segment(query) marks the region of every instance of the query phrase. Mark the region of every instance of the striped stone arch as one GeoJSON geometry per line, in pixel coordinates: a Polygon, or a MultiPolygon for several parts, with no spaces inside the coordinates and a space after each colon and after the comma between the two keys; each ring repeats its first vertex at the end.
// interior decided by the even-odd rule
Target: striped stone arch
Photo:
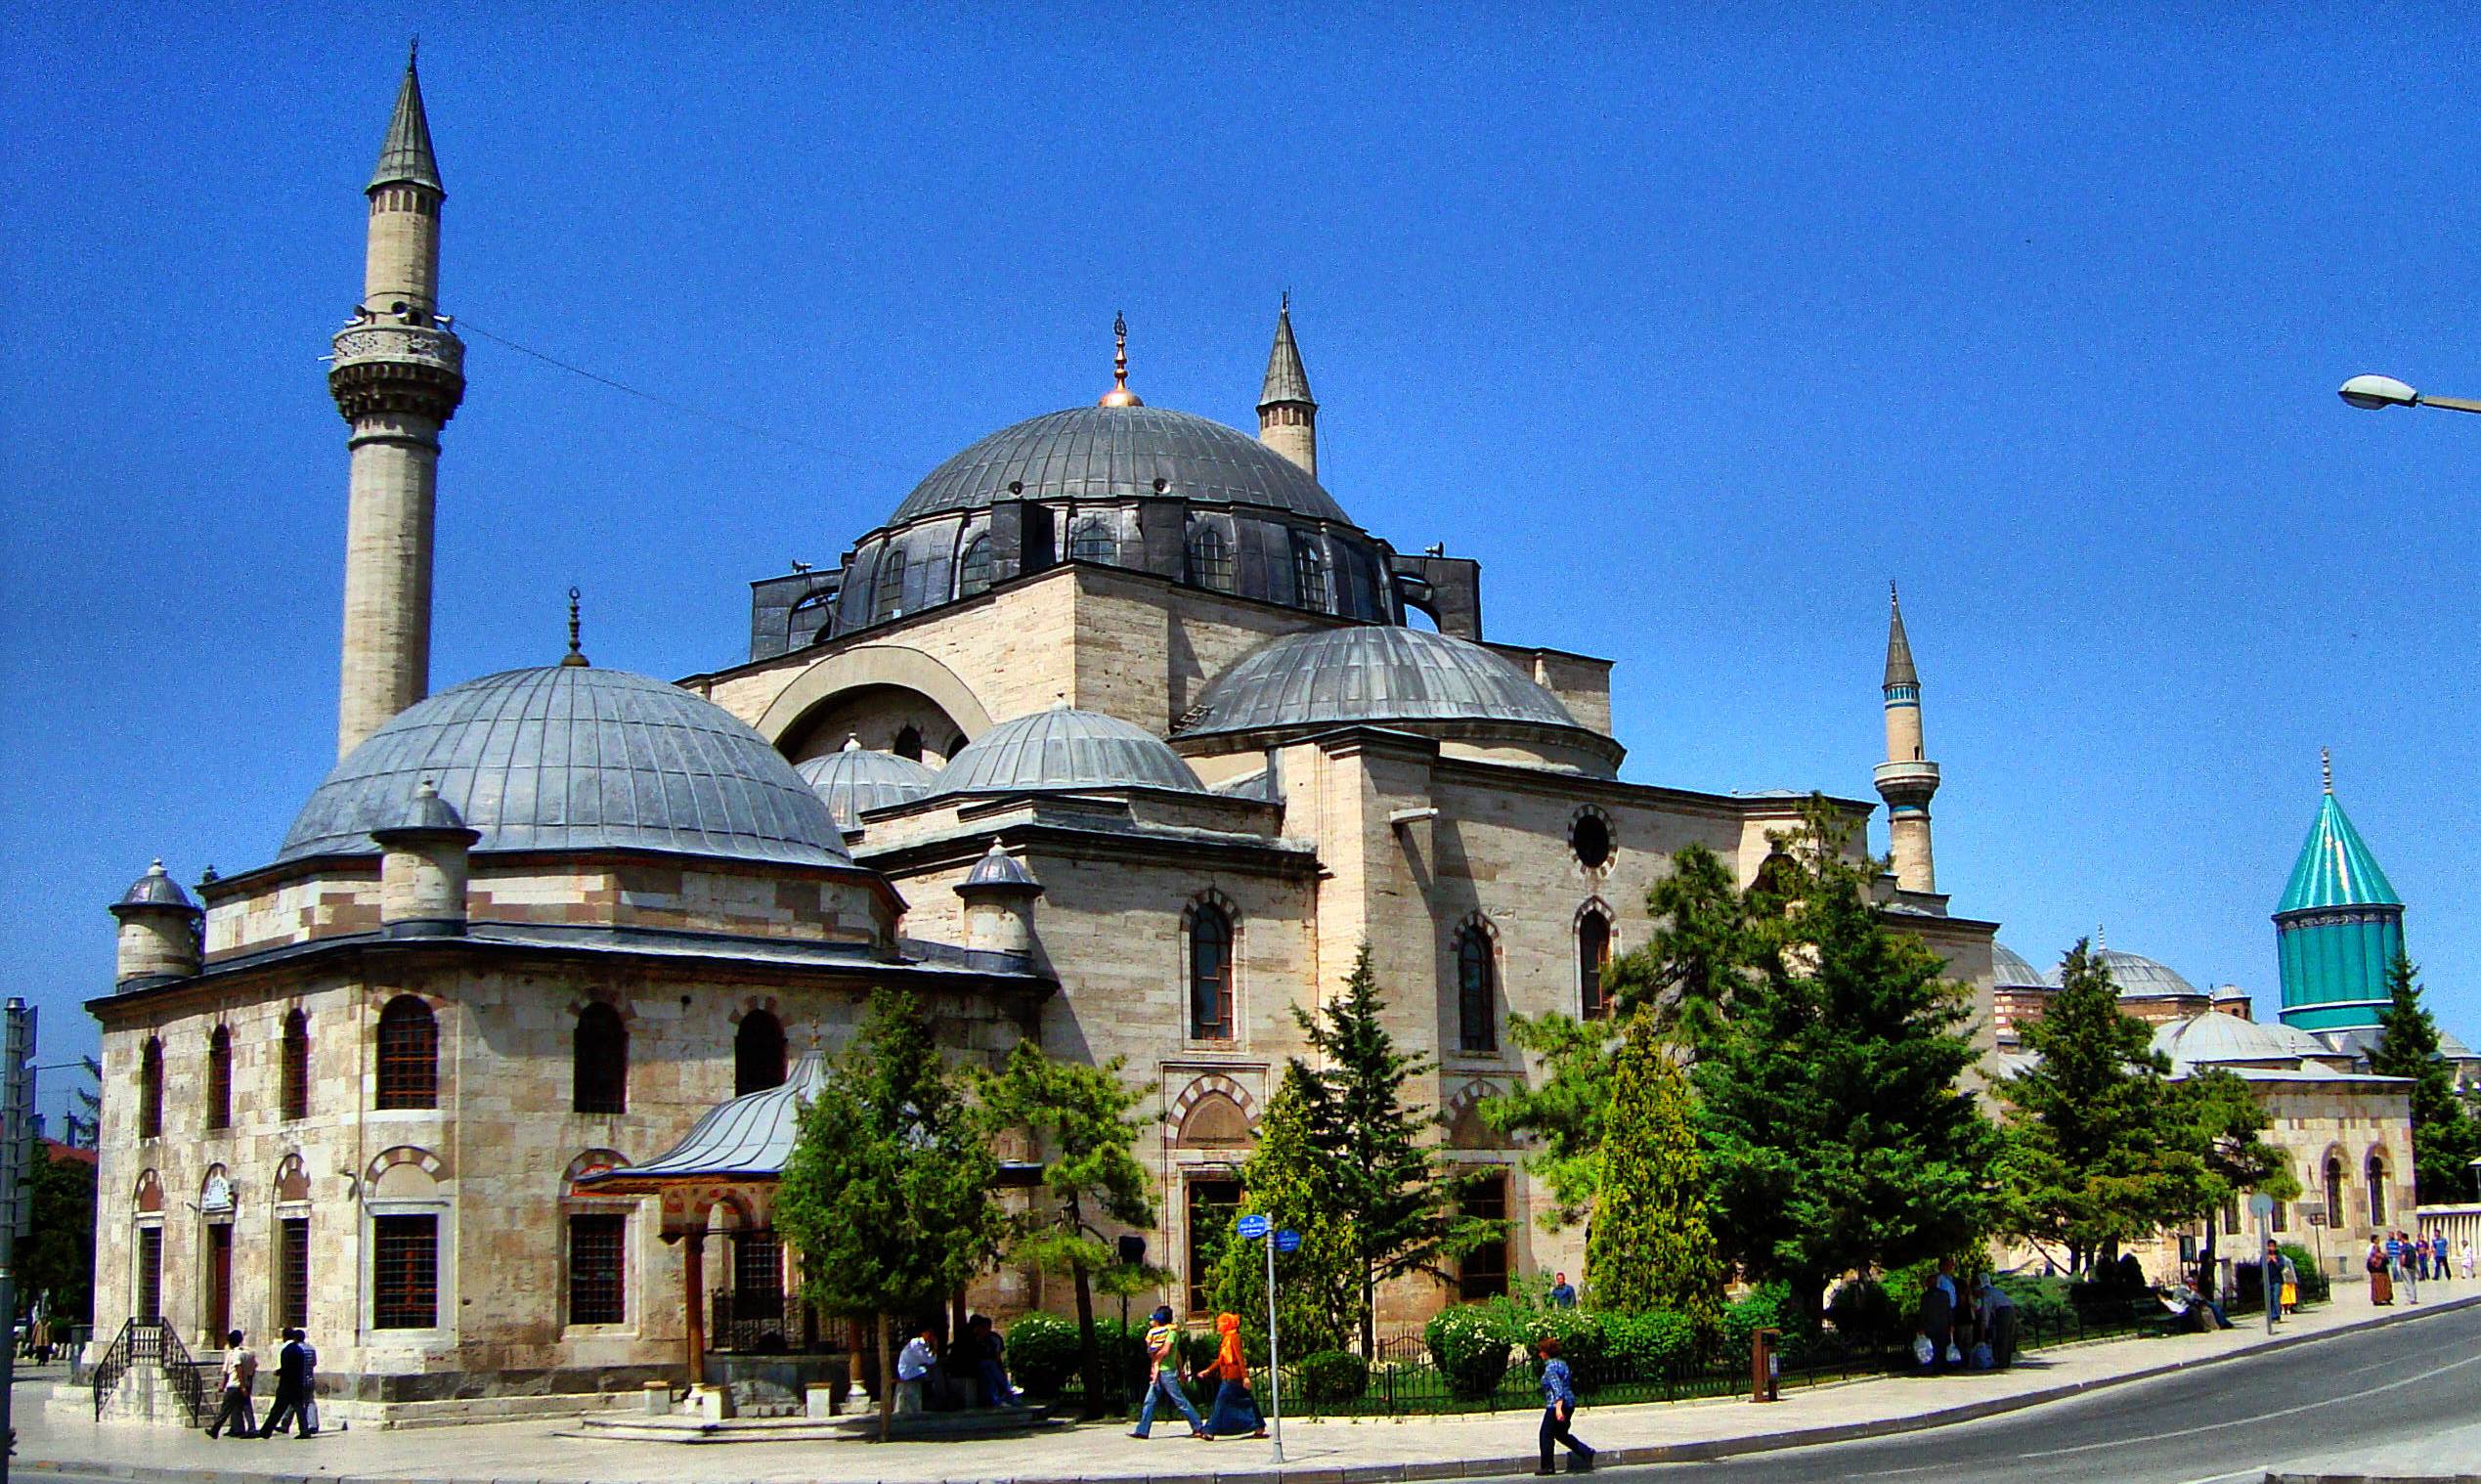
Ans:
{"type": "Polygon", "coordinates": [[[306,1202],[312,1198],[311,1181],[302,1156],[295,1152],[285,1156],[278,1165],[273,1184],[273,1199],[279,1204],[306,1202]]]}
{"type": "Polygon", "coordinates": [[[1503,1090],[1493,1082],[1477,1079],[1466,1083],[1449,1098],[1441,1113],[1441,1121],[1446,1125],[1450,1147],[1461,1150],[1502,1150],[1514,1148],[1514,1141],[1505,1134],[1490,1126],[1481,1116],[1480,1106],[1485,1099],[1500,1095],[1503,1090]]]}
{"type": "Polygon", "coordinates": [[[563,1191],[572,1196],[587,1194],[575,1190],[575,1182],[588,1174],[610,1169],[627,1168],[630,1162],[625,1155],[610,1149],[593,1148],[583,1151],[569,1162],[563,1176],[563,1191]]]}
{"type": "MultiPolygon", "coordinates": [[[[614,1011],[625,1025],[633,1025],[636,1019],[634,998],[616,987],[602,984],[579,985],[568,1007],[572,1018],[582,1014],[592,1005],[601,1004],[614,1011]]],[[[740,1012],[736,1012],[733,1017],[736,1021],[740,1012]]]]}
{"type": "Polygon", "coordinates": [[[158,1171],[149,1167],[140,1173],[134,1187],[133,1199],[135,1211],[142,1214],[160,1214],[164,1208],[164,1200],[158,1171]]]}
{"type": "Polygon", "coordinates": [[[1251,1141],[1256,1115],[1253,1098],[1238,1081],[1221,1073],[1210,1073],[1194,1078],[1175,1101],[1169,1121],[1179,1148],[1227,1149],[1245,1147],[1251,1141]]]}
{"type": "Polygon", "coordinates": [[[378,1183],[389,1171],[411,1164],[435,1181],[447,1178],[445,1162],[433,1152],[411,1146],[397,1146],[384,1151],[370,1161],[365,1172],[366,1184],[378,1183]]]}

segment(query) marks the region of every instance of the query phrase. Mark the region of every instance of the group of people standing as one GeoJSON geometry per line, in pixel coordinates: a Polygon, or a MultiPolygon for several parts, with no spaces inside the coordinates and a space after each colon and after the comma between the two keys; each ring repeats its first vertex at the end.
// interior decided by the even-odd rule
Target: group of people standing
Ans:
{"type": "Polygon", "coordinates": [[[958,1341],[941,1352],[936,1325],[923,1325],[896,1357],[897,1393],[895,1411],[949,1410],[971,1403],[962,1388],[965,1383],[977,1388],[981,1406],[1019,1408],[1025,1406],[1023,1396],[1013,1385],[1006,1370],[1004,1340],[987,1315],[971,1315],[958,1341]]]}
{"type": "Polygon", "coordinates": [[[2363,1262],[2369,1277],[2371,1302],[2374,1305],[2391,1305],[2396,1285],[2406,1282],[2447,1281],[2455,1270],[2459,1256],[2461,1276],[2467,1282],[2476,1276],[2476,1254],[2473,1241],[2465,1239],[2459,1254],[2451,1254],[2449,1240],[2442,1230],[2423,1237],[2397,1230],[2390,1233],[2372,1235],[2363,1262]]]}
{"type": "Polygon", "coordinates": [[[2011,1366],[2018,1343],[2018,1311],[2013,1299],[1985,1272],[1969,1288],[1959,1280],[1954,1259],[1942,1257],[1936,1272],[1924,1279],[1915,1345],[1916,1358],[1928,1375],[1964,1369],[1982,1370],[2011,1366]]]}
{"type": "Polygon", "coordinates": [[[227,1433],[238,1438],[270,1438],[281,1434],[289,1420],[297,1437],[309,1437],[319,1432],[315,1375],[317,1353],[300,1328],[283,1331],[284,1343],[280,1351],[276,1386],[264,1425],[259,1424],[253,1411],[253,1387],[260,1366],[256,1354],[245,1346],[243,1331],[234,1330],[227,1334],[219,1411],[206,1430],[210,1438],[227,1433]]]}

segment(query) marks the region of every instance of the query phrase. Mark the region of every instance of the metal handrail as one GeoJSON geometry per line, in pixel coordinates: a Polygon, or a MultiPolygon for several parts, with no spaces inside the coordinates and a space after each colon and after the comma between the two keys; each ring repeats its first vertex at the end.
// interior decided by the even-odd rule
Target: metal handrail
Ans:
{"type": "Polygon", "coordinates": [[[94,1411],[99,1419],[131,1366],[143,1361],[153,1362],[165,1375],[191,1427],[204,1426],[206,1415],[206,1389],[197,1366],[171,1325],[162,1319],[131,1319],[124,1325],[91,1374],[94,1411]]]}

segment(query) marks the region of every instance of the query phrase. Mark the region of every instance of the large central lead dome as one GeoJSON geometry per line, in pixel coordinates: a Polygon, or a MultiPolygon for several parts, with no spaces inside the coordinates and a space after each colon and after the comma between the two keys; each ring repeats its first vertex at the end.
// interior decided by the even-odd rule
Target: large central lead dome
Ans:
{"type": "Polygon", "coordinates": [[[1193,414],[1137,406],[1076,408],[1038,416],[989,434],[942,462],[922,481],[889,519],[892,527],[946,512],[983,509],[1003,499],[1104,501],[1153,496],[1160,479],[1165,494],[1198,502],[1255,505],[1324,521],[1350,524],[1349,516],[1308,472],[1241,431],[1193,414]]]}

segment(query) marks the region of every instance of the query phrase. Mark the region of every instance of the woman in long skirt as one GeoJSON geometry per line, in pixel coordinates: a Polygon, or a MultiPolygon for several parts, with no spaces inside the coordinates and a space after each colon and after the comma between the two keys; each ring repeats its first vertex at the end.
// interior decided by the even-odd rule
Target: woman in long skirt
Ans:
{"type": "Polygon", "coordinates": [[[1240,1320],[1236,1313],[1218,1314],[1216,1324],[1222,1339],[1216,1361],[1205,1373],[1219,1381],[1207,1429],[1218,1437],[1230,1437],[1245,1432],[1252,1436],[1265,1437],[1267,1428],[1250,1390],[1249,1373],[1240,1331],[1240,1320]]]}
{"type": "Polygon", "coordinates": [[[2393,1302],[2392,1280],[2386,1253],[2378,1240],[2372,1237],[2365,1260],[2365,1267],[2369,1275],[2370,1297],[2373,1306],[2389,1305],[2393,1302]]]}

